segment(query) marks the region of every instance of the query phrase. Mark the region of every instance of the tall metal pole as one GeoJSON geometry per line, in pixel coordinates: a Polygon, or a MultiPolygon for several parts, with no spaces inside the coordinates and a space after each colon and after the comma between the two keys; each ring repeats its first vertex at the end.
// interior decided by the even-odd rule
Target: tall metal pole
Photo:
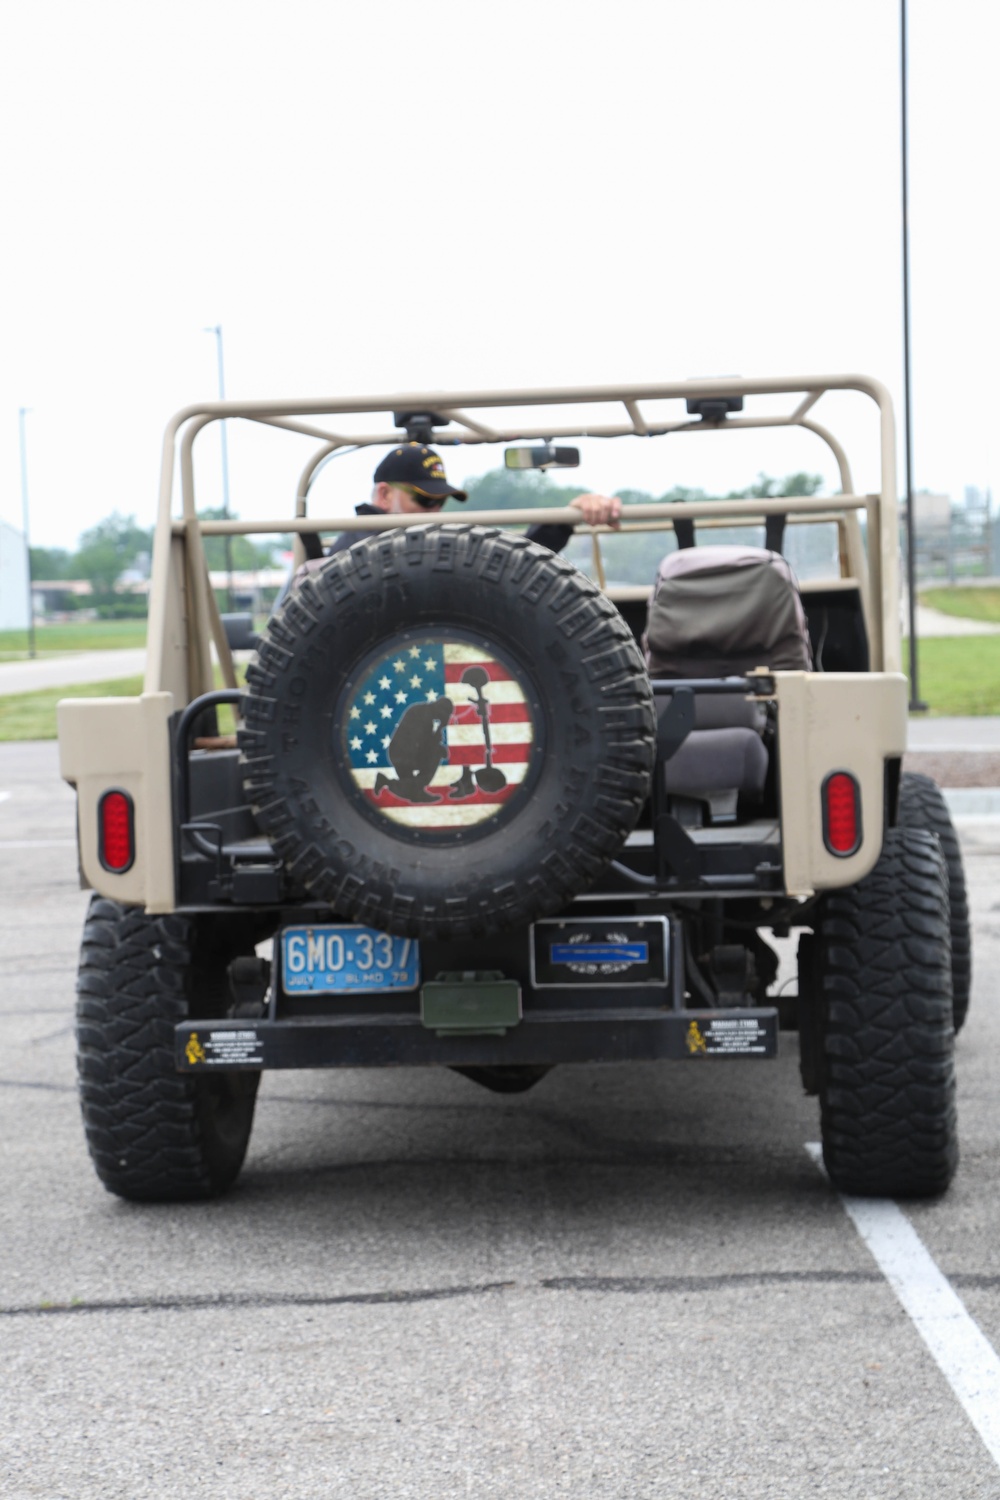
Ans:
{"type": "MultiPolygon", "coordinates": [[[[227,424],[223,419],[220,424],[223,494],[223,511],[224,519],[230,519],[227,432],[227,424]]],[[[217,345],[218,389],[220,402],[225,400],[225,387],[223,341],[223,332],[221,324],[204,329],[215,336],[217,345]]],[[[233,584],[232,539],[226,534],[224,541],[227,577],[227,609],[233,610],[233,584]]]]}
{"type": "Polygon", "coordinates": [[[900,46],[901,70],[902,231],[905,455],[906,493],[907,580],[909,628],[910,711],[926,711],[928,705],[920,699],[918,677],[918,647],[916,625],[916,562],[914,502],[912,472],[911,370],[910,347],[909,239],[908,212],[908,105],[907,82],[907,0],[901,0],[901,39],[900,46]]]}
{"type": "Polygon", "coordinates": [[[26,569],[29,657],[34,658],[36,654],[32,592],[32,574],[30,552],[29,505],[25,418],[31,409],[21,407],[19,411],[19,437],[22,508],[26,569]]]}

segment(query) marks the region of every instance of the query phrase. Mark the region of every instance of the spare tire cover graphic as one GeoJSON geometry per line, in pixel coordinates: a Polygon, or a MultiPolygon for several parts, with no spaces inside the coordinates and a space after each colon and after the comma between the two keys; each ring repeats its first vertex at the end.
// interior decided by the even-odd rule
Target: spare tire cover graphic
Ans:
{"type": "Polygon", "coordinates": [[[536,728],[525,686],[513,665],[471,643],[435,633],[414,638],[411,634],[383,648],[348,696],[339,728],[345,760],[366,803],[384,817],[414,830],[432,832],[476,825],[494,817],[524,786],[536,745],[536,728]]]}

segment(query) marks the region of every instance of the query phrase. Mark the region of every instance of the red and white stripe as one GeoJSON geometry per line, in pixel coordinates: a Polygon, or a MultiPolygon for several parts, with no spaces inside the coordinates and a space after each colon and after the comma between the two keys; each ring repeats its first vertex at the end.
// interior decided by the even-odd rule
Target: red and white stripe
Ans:
{"type": "Polygon", "coordinates": [[[489,654],[468,644],[451,643],[444,646],[446,694],[455,706],[446,732],[449,760],[439,767],[428,787],[442,795],[441,803],[414,805],[394,796],[389,788],[384,788],[376,799],[372,790],[379,771],[357,768],[353,776],[379,811],[393,820],[410,826],[442,829],[473,825],[493,816],[514,793],[526,776],[534,740],[534,730],[529,706],[517,679],[489,654]],[[477,787],[472,796],[449,802],[447,792],[458,780],[465,765],[481,770],[486,764],[485,736],[481,719],[477,711],[478,693],[460,679],[470,665],[481,665],[490,677],[481,691],[489,706],[489,721],[493,765],[502,770],[508,782],[499,792],[485,793],[477,787]]]}

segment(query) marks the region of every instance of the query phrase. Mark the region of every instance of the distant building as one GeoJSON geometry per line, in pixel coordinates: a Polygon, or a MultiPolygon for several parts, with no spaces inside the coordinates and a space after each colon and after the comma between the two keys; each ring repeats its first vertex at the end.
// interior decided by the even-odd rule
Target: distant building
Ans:
{"type": "Polygon", "coordinates": [[[950,497],[946,495],[919,492],[914,495],[914,521],[917,528],[925,528],[947,530],[951,523],[952,505],[950,497]]]}
{"type": "Polygon", "coordinates": [[[0,519],[0,630],[27,629],[29,624],[27,563],[24,534],[0,519]]]}

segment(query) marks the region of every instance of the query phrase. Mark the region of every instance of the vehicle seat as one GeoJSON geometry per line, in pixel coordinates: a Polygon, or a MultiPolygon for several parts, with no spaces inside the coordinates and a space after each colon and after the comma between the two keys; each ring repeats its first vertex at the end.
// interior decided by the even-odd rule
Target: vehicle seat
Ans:
{"type": "Polygon", "coordinates": [[[812,656],[805,614],[792,569],[781,555],[763,548],[743,546],[691,547],[669,553],[660,563],[648,611],[645,646],[651,677],[688,678],[740,675],[759,667],[774,670],[811,670],[812,656]]]}
{"type": "MultiPolygon", "coordinates": [[[[648,611],[645,646],[650,675],[654,680],[738,676],[759,667],[775,670],[810,670],[812,662],[808,630],[793,573],[781,555],[761,548],[729,546],[681,549],[662,560],[648,611]]],[[[686,822],[691,822],[692,803],[714,821],[734,821],[739,805],[750,809],[763,801],[769,764],[767,711],[762,703],[750,701],[742,694],[695,693],[695,726],[678,748],[657,768],[667,797],[686,822]]],[[[658,703],[665,713],[672,695],[659,694],[658,703]]]]}

